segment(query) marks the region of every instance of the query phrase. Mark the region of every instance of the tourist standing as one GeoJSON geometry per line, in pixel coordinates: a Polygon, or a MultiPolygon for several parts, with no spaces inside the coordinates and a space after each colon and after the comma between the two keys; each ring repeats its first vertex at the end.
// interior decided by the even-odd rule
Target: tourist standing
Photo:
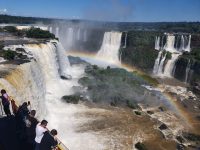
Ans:
{"type": "Polygon", "coordinates": [[[1,92],[1,97],[4,111],[7,116],[11,116],[10,107],[10,102],[9,101],[10,99],[7,93],[6,94],[6,90],[2,89],[1,92]]]}
{"type": "Polygon", "coordinates": [[[51,132],[47,131],[45,132],[40,144],[40,150],[49,150],[56,149],[57,144],[58,144],[56,136],[57,134],[57,130],[53,129],[52,128],[51,132]]]}
{"type": "Polygon", "coordinates": [[[42,120],[40,124],[39,122],[36,127],[36,135],[35,139],[36,145],[35,146],[35,150],[41,150],[39,149],[40,145],[40,144],[45,132],[47,131],[47,128],[46,127],[48,122],[46,120],[42,120]]]}
{"type": "Polygon", "coordinates": [[[27,146],[28,146],[27,149],[30,150],[34,150],[35,144],[35,140],[34,140],[36,136],[36,127],[38,123],[38,121],[35,117],[36,112],[35,110],[31,110],[29,115],[27,116],[25,121],[26,127],[27,146]]]}

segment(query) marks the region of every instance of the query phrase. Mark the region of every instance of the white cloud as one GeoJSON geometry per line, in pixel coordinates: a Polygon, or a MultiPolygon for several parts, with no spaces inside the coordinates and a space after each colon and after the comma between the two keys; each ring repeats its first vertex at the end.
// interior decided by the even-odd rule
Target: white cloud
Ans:
{"type": "Polygon", "coordinates": [[[4,9],[0,9],[0,14],[6,14],[7,13],[7,9],[5,7],[4,9]]]}

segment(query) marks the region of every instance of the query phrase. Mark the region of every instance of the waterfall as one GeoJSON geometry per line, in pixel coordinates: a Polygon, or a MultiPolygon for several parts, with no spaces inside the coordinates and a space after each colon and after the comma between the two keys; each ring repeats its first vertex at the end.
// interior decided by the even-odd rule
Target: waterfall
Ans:
{"type": "Polygon", "coordinates": [[[78,28],[77,33],[76,39],[79,40],[80,40],[81,30],[82,29],[78,28]]]}
{"type": "Polygon", "coordinates": [[[166,52],[165,54],[162,58],[159,65],[157,74],[160,75],[164,74],[163,73],[163,70],[164,64],[166,57],[166,52]]]}
{"type": "Polygon", "coordinates": [[[62,78],[67,78],[67,79],[71,78],[70,73],[70,64],[68,58],[69,57],[66,57],[65,49],[63,47],[61,43],[57,42],[56,41],[57,45],[56,43],[57,48],[57,52],[59,65],[59,73],[62,78]]]}
{"type": "MultiPolygon", "coordinates": [[[[59,53],[62,54],[63,49],[59,42],[52,41],[45,44],[24,44],[23,46],[19,45],[20,48],[24,48],[27,53],[30,53],[33,58],[29,63],[18,65],[4,78],[0,78],[0,88],[6,89],[7,93],[11,96],[16,100],[17,104],[20,104],[25,101],[30,101],[32,105],[32,109],[36,109],[36,116],[39,120],[44,119],[48,120],[48,128],[50,129],[54,128],[58,130],[58,136],[61,141],[70,149],[86,149],[90,150],[97,149],[97,150],[104,149],[103,139],[100,139],[97,135],[90,132],[77,132],[78,128],[82,125],[87,121],[92,120],[87,117],[77,117],[77,114],[83,115],[86,111],[92,111],[83,105],[76,104],[78,105],[69,104],[61,101],[61,97],[65,95],[69,95],[74,94],[73,86],[80,86],[78,83],[78,79],[82,77],[84,73],[84,66],[80,65],[72,66],[70,69],[70,73],[73,77],[72,80],[62,80],[59,73],[60,67],[60,58],[59,53]]],[[[68,61],[67,56],[65,59],[63,54],[63,60],[68,61]]],[[[6,65],[5,68],[8,68],[9,65],[6,65]]],[[[64,66],[70,63],[68,62],[64,66]]],[[[1,68],[4,65],[0,65],[1,68]]]]}
{"type": "Polygon", "coordinates": [[[43,115],[46,114],[46,108],[43,106],[45,105],[44,98],[45,100],[46,87],[44,83],[44,78],[42,74],[41,69],[38,63],[34,61],[33,62],[24,64],[25,65],[19,65],[17,68],[4,78],[0,78],[0,88],[2,89],[6,89],[7,93],[15,99],[17,105],[21,104],[26,101],[31,101],[31,105],[32,109],[37,109],[37,117],[42,118],[41,116],[45,116],[43,115]]]}
{"type": "Polygon", "coordinates": [[[188,77],[190,72],[191,63],[189,58],[188,63],[186,68],[185,77],[185,83],[189,82],[188,81],[188,77]]]}
{"type": "Polygon", "coordinates": [[[173,78],[174,77],[176,69],[176,65],[174,65],[172,73],[173,78]]]}
{"type": "Polygon", "coordinates": [[[160,47],[162,51],[164,48],[164,36],[162,36],[161,39],[161,47],[160,47]]]}
{"type": "Polygon", "coordinates": [[[73,46],[74,38],[74,32],[73,28],[67,28],[67,32],[66,35],[67,33],[66,38],[66,43],[67,49],[69,49],[73,46]]]}
{"type": "Polygon", "coordinates": [[[59,27],[56,27],[56,31],[55,36],[58,37],[59,37],[59,27]]]}
{"type": "Polygon", "coordinates": [[[115,32],[111,31],[113,32],[106,32],[105,31],[104,36],[101,48],[100,49],[96,55],[96,58],[99,58],[107,61],[111,63],[118,64],[120,64],[121,63],[119,59],[119,51],[121,43],[121,39],[122,33],[120,32],[115,32]]]}
{"type": "MultiPolygon", "coordinates": [[[[57,59],[57,55],[56,53],[57,49],[56,47],[53,43],[49,42],[46,44],[26,44],[23,46],[19,45],[20,48],[24,48],[26,52],[31,53],[36,61],[33,60],[29,63],[17,66],[15,70],[13,71],[3,79],[2,77],[0,80],[0,84],[1,88],[5,88],[8,91],[9,95],[13,96],[19,105],[20,104],[25,101],[31,101],[32,105],[32,109],[36,109],[37,110],[37,114],[41,118],[45,116],[47,111],[45,105],[46,94],[50,92],[50,91],[53,86],[51,85],[57,85],[58,80],[61,80],[60,77],[58,70],[59,69],[59,65],[57,59]]],[[[15,46],[16,48],[19,46],[15,46]]]]}
{"type": "Polygon", "coordinates": [[[156,58],[153,70],[153,74],[156,75],[158,72],[159,65],[161,57],[162,52],[161,50],[158,54],[158,57],[156,58]]]}
{"type": "Polygon", "coordinates": [[[84,30],[83,35],[83,41],[86,42],[87,40],[87,30],[84,30]]]}
{"type": "Polygon", "coordinates": [[[180,47],[180,51],[184,51],[185,47],[185,40],[183,35],[181,35],[181,42],[180,47]]]}
{"type": "Polygon", "coordinates": [[[172,58],[169,60],[168,60],[166,65],[165,66],[164,73],[162,74],[166,77],[172,77],[173,71],[175,64],[176,60],[178,59],[179,55],[182,55],[179,53],[173,53],[171,54],[172,58]]]}
{"type": "Polygon", "coordinates": [[[124,44],[123,48],[126,48],[127,44],[127,33],[126,31],[125,36],[124,44]]]}
{"type": "Polygon", "coordinates": [[[157,37],[156,35],[155,44],[155,48],[156,50],[160,50],[160,36],[157,37]]]}
{"type": "Polygon", "coordinates": [[[49,32],[52,33],[52,27],[50,25],[49,29],[49,32]]]}
{"type": "Polygon", "coordinates": [[[179,50],[178,45],[179,41],[178,43],[180,36],[178,36],[176,37],[175,48],[177,50],[179,50]]]}
{"type": "Polygon", "coordinates": [[[173,57],[169,60],[167,62],[164,69],[163,69],[164,66],[165,56],[163,56],[160,54],[163,52],[159,52],[158,57],[156,58],[153,70],[153,74],[158,76],[169,77],[173,77],[173,76],[175,69],[175,63],[182,51],[186,51],[190,52],[191,36],[190,34],[187,39],[186,35],[179,35],[175,37],[175,35],[170,34],[166,34],[167,40],[166,38],[166,42],[163,48],[162,44],[163,46],[163,38],[162,36],[161,48],[159,45],[160,41],[160,37],[156,37],[155,42],[155,48],[156,50],[163,49],[166,51],[170,52],[172,56],[173,57]],[[187,45],[186,47],[186,43],[187,41],[187,45]],[[180,45],[178,44],[179,42],[180,44],[180,45]],[[162,58],[160,57],[162,56],[162,58]],[[164,73],[163,71],[164,70],[164,73]]]}
{"type": "Polygon", "coordinates": [[[189,35],[188,42],[188,43],[185,49],[183,50],[190,52],[190,48],[191,40],[191,35],[189,35]]]}
{"type": "Polygon", "coordinates": [[[167,35],[167,40],[164,47],[165,50],[171,52],[175,52],[176,51],[174,47],[175,41],[175,36],[173,35],[167,35]]]}

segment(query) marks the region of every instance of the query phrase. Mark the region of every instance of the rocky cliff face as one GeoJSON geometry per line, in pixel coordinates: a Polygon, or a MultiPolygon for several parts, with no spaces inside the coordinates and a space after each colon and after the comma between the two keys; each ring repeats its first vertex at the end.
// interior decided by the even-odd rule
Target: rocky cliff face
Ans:
{"type": "Polygon", "coordinates": [[[125,45],[125,40],[126,40],[126,46],[127,47],[122,47],[121,50],[122,56],[121,54],[122,62],[136,67],[147,72],[151,72],[153,68],[155,60],[159,52],[154,49],[155,37],[160,34],[159,32],[143,31],[130,31],[128,32],[127,33],[127,39],[126,39],[125,38],[125,34],[123,34],[122,39],[122,45],[125,45]]]}

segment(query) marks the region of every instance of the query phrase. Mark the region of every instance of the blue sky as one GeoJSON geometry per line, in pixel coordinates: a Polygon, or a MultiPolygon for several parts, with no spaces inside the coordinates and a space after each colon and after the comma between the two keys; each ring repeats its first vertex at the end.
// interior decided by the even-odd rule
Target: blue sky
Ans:
{"type": "Polygon", "coordinates": [[[95,20],[118,21],[145,22],[174,21],[200,21],[200,0],[0,0],[0,13],[5,13],[13,15],[25,16],[46,17],[56,18],[71,19],[88,19],[95,20]]]}

